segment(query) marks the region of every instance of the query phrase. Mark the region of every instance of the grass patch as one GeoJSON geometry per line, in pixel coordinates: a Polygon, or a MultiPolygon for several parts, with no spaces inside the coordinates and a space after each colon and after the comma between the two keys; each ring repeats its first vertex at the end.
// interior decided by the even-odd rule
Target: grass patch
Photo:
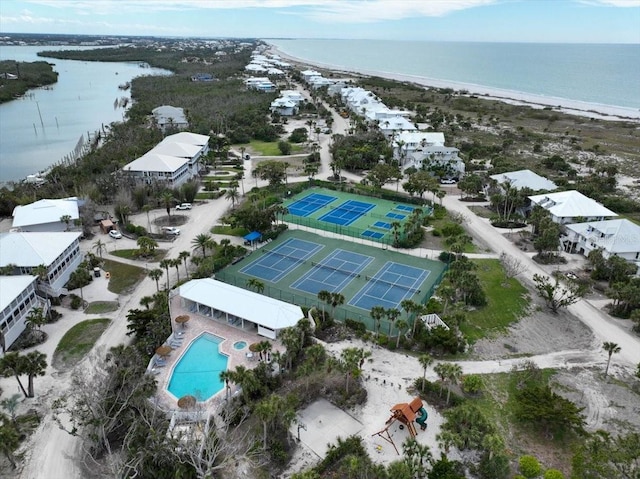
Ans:
{"type": "Polygon", "coordinates": [[[145,269],[140,267],[130,265],[110,260],[104,260],[104,264],[103,269],[111,274],[108,287],[109,291],[118,294],[125,294],[132,290],[146,275],[145,269]]]}
{"type": "Polygon", "coordinates": [[[471,344],[477,340],[503,331],[511,324],[518,321],[524,314],[529,303],[528,292],[516,278],[506,279],[500,262],[496,259],[472,260],[478,267],[476,272],[482,285],[484,286],[488,302],[487,306],[467,314],[467,321],[461,325],[461,329],[471,344]]]}
{"type": "Polygon", "coordinates": [[[250,231],[245,228],[237,227],[239,228],[234,228],[229,225],[217,225],[210,229],[211,233],[218,234],[234,236],[242,237],[248,234],[250,231]]]}
{"type": "Polygon", "coordinates": [[[151,262],[157,262],[161,260],[166,256],[167,250],[161,249],[156,249],[152,256],[142,257],[138,256],[138,249],[123,249],[119,250],[116,250],[110,253],[111,254],[118,257],[131,260],[137,260],[151,262]]]}
{"type": "Polygon", "coordinates": [[[118,309],[120,303],[113,301],[98,301],[94,302],[91,302],[85,310],[84,312],[87,314],[102,314],[114,311],[118,309]]]}
{"type": "Polygon", "coordinates": [[[106,318],[98,318],[80,322],[72,327],[61,339],[54,353],[53,360],[54,367],[59,368],[68,368],[73,366],[80,362],[86,354],[93,346],[97,340],[106,329],[110,323],[110,319],[106,318]]]}
{"type": "MultiPolygon", "coordinates": [[[[255,140],[251,140],[249,144],[249,149],[255,151],[258,155],[265,156],[283,156],[278,147],[278,142],[267,142],[255,140]]],[[[291,144],[291,154],[299,153],[304,151],[303,145],[291,144]]]]}

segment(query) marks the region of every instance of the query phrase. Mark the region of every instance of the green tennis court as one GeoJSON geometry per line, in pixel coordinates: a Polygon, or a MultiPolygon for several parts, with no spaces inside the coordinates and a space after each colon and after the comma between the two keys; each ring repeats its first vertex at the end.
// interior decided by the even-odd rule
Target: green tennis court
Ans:
{"type": "MultiPolygon", "coordinates": [[[[373,330],[374,325],[369,313],[373,306],[401,309],[400,303],[406,298],[421,304],[427,301],[441,280],[446,268],[444,263],[403,254],[397,252],[343,240],[330,238],[304,231],[287,231],[267,245],[252,252],[241,261],[216,273],[216,279],[247,289],[248,280],[257,279],[265,285],[262,294],[301,306],[327,308],[326,303],[320,302],[317,297],[318,292],[323,290],[340,293],[345,297],[345,303],[335,309],[334,315],[339,321],[348,318],[364,322],[368,329],[373,330]]],[[[387,330],[389,324],[385,323],[382,330],[387,330]]]]}

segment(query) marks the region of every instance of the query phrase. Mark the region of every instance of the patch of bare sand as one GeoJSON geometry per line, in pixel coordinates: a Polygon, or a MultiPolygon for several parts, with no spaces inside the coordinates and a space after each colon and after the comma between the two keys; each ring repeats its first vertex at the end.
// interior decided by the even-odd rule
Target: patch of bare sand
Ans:
{"type": "Polygon", "coordinates": [[[593,348],[594,336],[589,328],[578,319],[566,311],[561,311],[557,314],[552,314],[546,310],[536,307],[532,312],[510,327],[505,334],[495,338],[480,340],[473,345],[471,355],[479,359],[491,359],[506,358],[524,354],[531,355],[543,354],[570,349],[581,350],[588,350],[593,348]]]}

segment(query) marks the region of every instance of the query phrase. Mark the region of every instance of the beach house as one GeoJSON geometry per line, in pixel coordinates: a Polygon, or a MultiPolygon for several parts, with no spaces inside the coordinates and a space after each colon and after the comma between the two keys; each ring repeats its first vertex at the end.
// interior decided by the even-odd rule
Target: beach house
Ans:
{"type": "Polygon", "coordinates": [[[26,328],[25,322],[31,311],[35,308],[41,308],[43,313],[46,314],[49,307],[49,301],[37,294],[36,286],[37,284],[37,277],[32,275],[16,275],[14,276],[0,276],[0,333],[0,354],[9,348],[26,328]]]}
{"type": "Polygon", "coordinates": [[[295,326],[304,316],[302,309],[298,306],[275,299],[213,279],[208,278],[189,281],[178,288],[182,307],[186,310],[209,318],[213,321],[218,321],[247,330],[252,330],[265,337],[275,339],[282,329],[295,326]]]}
{"type": "Polygon", "coordinates": [[[552,191],[558,188],[556,184],[548,179],[537,174],[527,169],[502,173],[490,176],[491,179],[495,181],[497,185],[502,185],[508,183],[510,187],[519,190],[525,188],[527,188],[533,191],[552,191]]]}
{"type": "Polygon", "coordinates": [[[297,103],[287,98],[281,98],[278,98],[271,102],[270,107],[270,111],[273,113],[277,113],[283,116],[291,116],[295,115],[298,111],[298,107],[297,103]]]}
{"type": "Polygon", "coordinates": [[[149,152],[124,166],[122,170],[133,182],[146,184],[163,183],[170,188],[174,188],[197,176],[200,170],[200,161],[209,151],[209,136],[196,134],[188,132],[181,132],[165,138],[149,152]]]}
{"type": "Polygon", "coordinates": [[[163,105],[152,110],[152,114],[155,122],[159,129],[163,132],[165,132],[169,129],[175,129],[182,130],[188,128],[188,122],[183,109],[167,105],[163,105]]]}
{"type": "Polygon", "coordinates": [[[585,256],[595,249],[601,249],[604,259],[613,256],[619,256],[640,266],[640,227],[627,219],[612,219],[614,220],[594,221],[570,224],[565,227],[565,234],[561,240],[565,251],[576,252],[585,256]]]}
{"type": "Polygon", "coordinates": [[[67,231],[75,228],[75,223],[79,218],[79,210],[78,199],[75,197],[60,199],[44,199],[25,205],[15,207],[12,214],[13,218],[12,227],[20,231],[41,232],[58,232],[67,231]]]}
{"type": "Polygon", "coordinates": [[[601,221],[618,216],[617,214],[590,198],[575,190],[571,190],[561,192],[540,194],[528,197],[533,205],[537,205],[550,212],[553,221],[562,225],[566,224],[597,221],[601,221]]]}
{"type": "Polygon", "coordinates": [[[36,288],[45,295],[54,297],[69,293],[64,287],[71,275],[77,268],[84,258],[80,251],[80,239],[81,233],[71,232],[12,232],[0,234],[0,268],[10,269],[10,274],[21,275],[33,275],[41,277],[36,288]]]}

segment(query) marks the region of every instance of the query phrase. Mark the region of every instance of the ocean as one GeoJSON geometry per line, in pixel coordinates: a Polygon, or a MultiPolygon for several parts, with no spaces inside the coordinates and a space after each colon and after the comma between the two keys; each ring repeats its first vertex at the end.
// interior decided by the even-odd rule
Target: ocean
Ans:
{"type": "Polygon", "coordinates": [[[131,81],[135,76],[170,74],[165,70],[145,67],[137,63],[109,63],[62,60],[37,56],[37,51],[91,48],[82,47],[1,46],[0,51],[0,60],[15,60],[28,62],[45,61],[55,64],[54,68],[59,74],[57,83],[48,87],[31,90],[22,98],[0,105],[0,182],[23,180],[27,175],[38,173],[58,162],[75,148],[81,136],[91,134],[112,122],[123,121],[125,108],[114,106],[115,101],[124,98],[130,99],[130,90],[120,90],[119,86],[131,81]]]}
{"type": "Polygon", "coordinates": [[[341,70],[406,78],[426,85],[441,86],[447,83],[458,89],[464,88],[472,92],[527,99],[553,105],[570,102],[599,111],[611,107],[636,117],[640,107],[640,44],[553,44],[396,41],[366,40],[270,39],[266,42],[273,45],[284,54],[316,65],[341,70]]]}

